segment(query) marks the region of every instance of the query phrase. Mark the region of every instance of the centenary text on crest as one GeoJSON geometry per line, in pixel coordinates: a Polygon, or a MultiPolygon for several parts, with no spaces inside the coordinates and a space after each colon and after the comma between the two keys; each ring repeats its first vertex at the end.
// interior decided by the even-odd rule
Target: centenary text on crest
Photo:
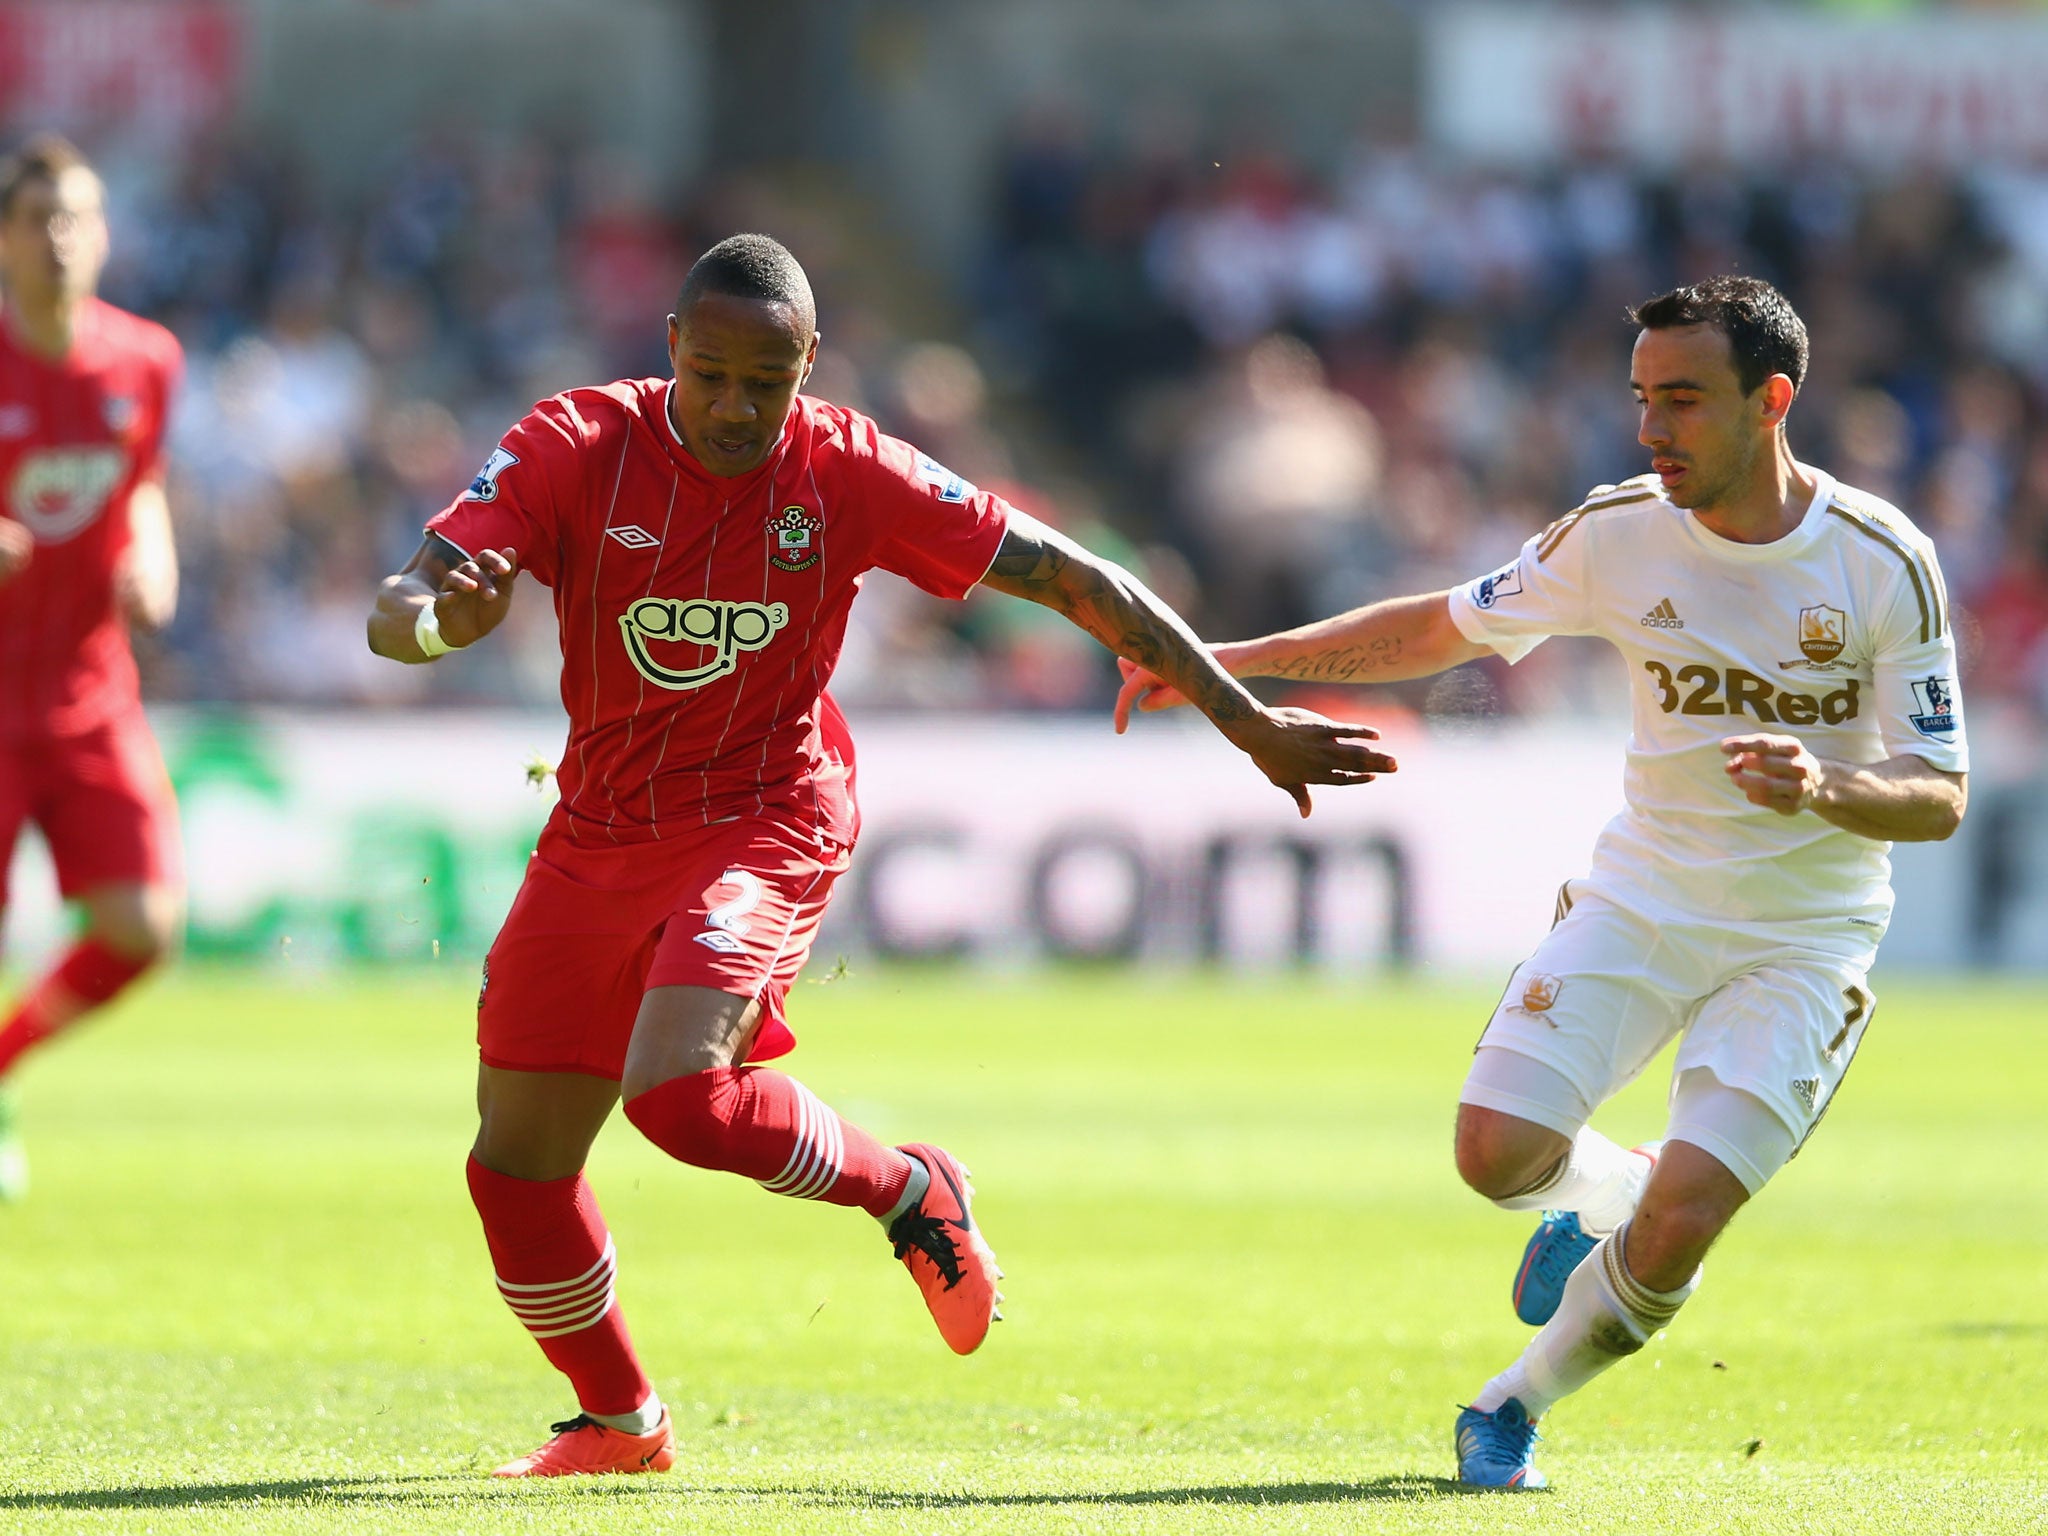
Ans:
{"type": "Polygon", "coordinates": [[[1801,608],[1799,615],[1799,646],[1806,658],[1818,664],[1833,661],[1844,649],[1847,616],[1842,610],[1823,605],[1801,608]]]}

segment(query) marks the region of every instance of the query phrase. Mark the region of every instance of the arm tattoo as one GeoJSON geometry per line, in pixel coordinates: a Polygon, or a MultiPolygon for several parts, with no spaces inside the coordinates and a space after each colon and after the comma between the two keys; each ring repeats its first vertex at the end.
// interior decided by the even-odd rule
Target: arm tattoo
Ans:
{"type": "Polygon", "coordinates": [[[1301,681],[1334,683],[1356,681],[1373,672],[1393,665],[1400,660],[1404,648],[1399,636],[1382,636],[1367,643],[1347,646],[1300,657],[1268,662],[1260,669],[1271,676],[1301,681]]]}
{"type": "Polygon", "coordinates": [[[1035,531],[1010,530],[983,583],[1059,611],[1114,652],[1163,677],[1220,726],[1249,718],[1258,712],[1257,702],[1209,656],[1183,621],[1128,572],[1060,539],[1044,538],[1035,531]]]}
{"type": "Polygon", "coordinates": [[[1069,562],[1063,551],[1029,534],[1009,530],[988,574],[1025,586],[1044,587],[1057,579],[1069,562]]]}

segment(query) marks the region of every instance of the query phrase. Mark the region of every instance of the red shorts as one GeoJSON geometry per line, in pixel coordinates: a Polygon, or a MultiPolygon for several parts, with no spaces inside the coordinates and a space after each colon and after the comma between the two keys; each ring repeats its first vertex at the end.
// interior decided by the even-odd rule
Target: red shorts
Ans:
{"type": "Polygon", "coordinates": [[[167,885],[179,881],[181,866],[175,801],[162,757],[144,716],[135,712],[122,714],[89,731],[65,737],[0,737],[0,909],[6,905],[8,868],[22,825],[33,820],[49,845],[61,892],[67,900],[107,884],[167,885]]]}
{"type": "Polygon", "coordinates": [[[478,1014],[479,1055],[491,1067],[620,1078],[643,992],[657,986],[694,986],[761,1000],[763,1013],[748,1059],[761,1060],[786,1054],[795,1044],[784,1015],[785,996],[809,954],[835,880],[847,867],[851,850],[782,821],[743,817],[701,828],[682,837],[600,849],[576,845],[548,828],[485,964],[478,1014]]]}

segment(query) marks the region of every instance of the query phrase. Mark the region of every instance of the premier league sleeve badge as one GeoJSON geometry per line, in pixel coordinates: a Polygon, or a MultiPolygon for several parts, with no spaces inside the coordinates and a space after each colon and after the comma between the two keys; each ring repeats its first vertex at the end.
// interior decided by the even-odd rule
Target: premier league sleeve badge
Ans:
{"type": "Polygon", "coordinates": [[[1953,688],[1948,677],[1930,676],[1911,683],[1915,707],[1909,718],[1917,730],[1928,737],[1945,740],[1953,736],[1957,726],[1953,688]]]}

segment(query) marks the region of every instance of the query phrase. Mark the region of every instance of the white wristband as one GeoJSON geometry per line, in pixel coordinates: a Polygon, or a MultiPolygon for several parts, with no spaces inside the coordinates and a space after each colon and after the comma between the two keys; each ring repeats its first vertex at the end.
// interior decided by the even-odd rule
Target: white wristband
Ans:
{"type": "Polygon", "coordinates": [[[449,644],[442,636],[435,604],[431,602],[421,608],[415,621],[414,638],[422,653],[429,659],[437,657],[457,648],[449,644]]]}

